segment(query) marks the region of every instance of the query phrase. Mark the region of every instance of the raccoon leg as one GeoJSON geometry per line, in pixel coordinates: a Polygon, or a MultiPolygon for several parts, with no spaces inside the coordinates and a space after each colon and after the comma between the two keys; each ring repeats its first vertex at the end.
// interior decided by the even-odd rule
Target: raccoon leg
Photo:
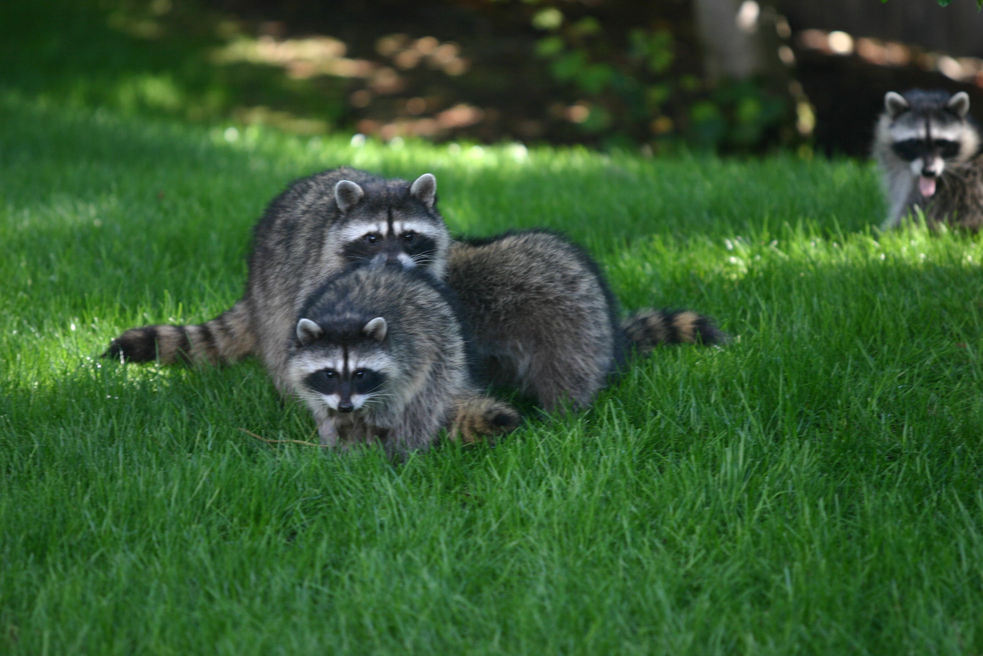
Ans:
{"type": "Polygon", "coordinates": [[[218,364],[234,362],[251,353],[255,349],[256,339],[251,324],[249,312],[244,300],[240,300],[231,308],[210,321],[195,325],[153,325],[130,329],[112,341],[109,347],[100,357],[135,362],[148,362],[156,359],[163,363],[201,363],[218,364]]]}
{"type": "Polygon", "coordinates": [[[467,443],[474,443],[480,441],[482,437],[489,437],[510,432],[519,425],[521,418],[518,412],[508,404],[488,396],[475,394],[456,398],[454,403],[452,420],[448,432],[450,439],[467,443]]]}
{"type": "Polygon", "coordinates": [[[658,345],[682,343],[695,343],[707,345],[726,343],[729,337],[717,328],[710,318],[691,311],[674,311],[649,309],[637,312],[622,322],[622,327],[631,347],[640,354],[646,354],[658,345]]]}

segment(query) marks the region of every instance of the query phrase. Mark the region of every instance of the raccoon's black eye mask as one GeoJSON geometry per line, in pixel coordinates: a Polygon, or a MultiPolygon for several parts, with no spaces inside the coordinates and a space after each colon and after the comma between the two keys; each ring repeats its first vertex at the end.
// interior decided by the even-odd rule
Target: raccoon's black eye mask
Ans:
{"type": "Polygon", "coordinates": [[[952,159],[958,156],[960,148],[959,143],[951,140],[935,140],[930,142],[926,140],[916,139],[909,139],[893,143],[891,148],[898,156],[907,161],[912,161],[921,157],[936,153],[944,159],[952,159]]]}
{"type": "Polygon", "coordinates": [[[385,380],[385,373],[369,369],[358,369],[350,374],[344,374],[333,369],[323,369],[308,375],[305,379],[305,384],[310,388],[325,395],[338,394],[345,392],[359,394],[367,394],[377,390],[382,386],[385,380]]]}

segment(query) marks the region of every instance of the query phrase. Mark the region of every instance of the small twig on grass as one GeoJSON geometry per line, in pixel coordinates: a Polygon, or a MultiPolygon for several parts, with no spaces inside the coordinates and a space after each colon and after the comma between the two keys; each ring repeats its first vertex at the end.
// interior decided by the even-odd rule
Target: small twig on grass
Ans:
{"type": "Polygon", "coordinates": [[[291,439],[269,439],[256,434],[239,426],[239,430],[254,438],[269,444],[281,444],[286,443],[318,447],[322,448],[327,446],[318,443],[291,439]]]}

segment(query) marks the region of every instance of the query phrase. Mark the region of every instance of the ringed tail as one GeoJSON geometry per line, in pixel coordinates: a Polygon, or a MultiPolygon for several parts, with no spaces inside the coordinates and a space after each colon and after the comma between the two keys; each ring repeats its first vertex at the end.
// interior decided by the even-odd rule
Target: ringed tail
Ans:
{"type": "Polygon", "coordinates": [[[177,363],[190,364],[228,364],[243,358],[253,352],[256,342],[245,301],[240,300],[233,307],[205,323],[190,325],[151,325],[129,329],[112,341],[101,357],[131,362],[148,362],[156,360],[165,364],[177,363]]]}
{"type": "Polygon", "coordinates": [[[729,341],[729,336],[717,328],[712,319],[689,310],[676,311],[660,309],[650,309],[637,312],[622,321],[622,328],[631,346],[640,354],[647,354],[657,346],[667,344],[690,343],[709,345],[723,344],[729,341]]]}
{"type": "Polygon", "coordinates": [[[456,399],[454,405],[454,414],[448,432],[450,439],[468,444],[479,442],[483,439],[510,432],[518,426],[521,420],[519,413],[508,404],[488,396],[480,395],[472,395],[456,399]]]}

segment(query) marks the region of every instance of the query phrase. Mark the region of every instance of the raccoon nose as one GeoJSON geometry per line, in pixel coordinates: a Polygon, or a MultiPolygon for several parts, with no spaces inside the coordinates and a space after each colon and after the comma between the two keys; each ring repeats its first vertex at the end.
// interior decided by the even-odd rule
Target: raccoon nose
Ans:
{"type": "Polygon", "coordinates": [[[921,175],[927,177],[936,177],[940,176],[944,167],[944,162],[939,157],[929,157],[924,160],[921,175]]]}
{"type": "Polygon", "coordinates": [[[354,409],[354,404],[349,400],[347,401],[340,401],[337,408],[339,412],[346,413],[351,413],[354,409]]]}

